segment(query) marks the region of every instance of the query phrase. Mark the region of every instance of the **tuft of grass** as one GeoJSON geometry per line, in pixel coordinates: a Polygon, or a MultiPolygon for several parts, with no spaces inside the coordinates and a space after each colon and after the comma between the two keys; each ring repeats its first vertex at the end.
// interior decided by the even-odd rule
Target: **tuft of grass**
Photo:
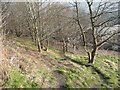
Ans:
{"type": "Polygon", "coordinates": [[[61,74],[64,75],[66,72],[67,71],[63,69],[65,68],[60,68],[62,69],[57,69],[56,71],[61,74]]]}

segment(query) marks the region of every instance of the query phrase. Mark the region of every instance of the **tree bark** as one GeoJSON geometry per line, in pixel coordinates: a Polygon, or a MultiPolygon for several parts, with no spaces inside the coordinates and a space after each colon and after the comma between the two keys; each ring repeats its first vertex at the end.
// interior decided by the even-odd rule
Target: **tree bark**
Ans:
{"type": "Polygon", "coordinates": [[[89,52],[87,52],[88,56],[88,63],[92,62],[91,61],[91,53],[89,52]]]}
{"type": "Polygon", "coordinates": [[[65,42],[65,52],[69,51],[68,50],[68,44],[69,43],[65,42]]]}
{"type": "Polygon", "coordinates": [[[65,51],[65,46],[63,41],[63,47],[62,45],[63,51],[64,53],[65,51]]]}
{"type": "Polygon", "coordinates": [[[88,63],[89,62],[90,63],[94,63],[95,57],[97,51],[97,47],[95,47],[91,53],[90,53],[88,57],[89,57],[88,63]]]}
{"type": "Polygon", "coordinates": [[[41,45],[39,37],[37,37],[37,40],[38,52],[41,52],[41,45]]]}
{"type": "Polygon", "coordinates": [[[47,42],[46,47],[46,52],[48,50],[49,44],[49,39],[47,39],[46,44],[47,42]]]}

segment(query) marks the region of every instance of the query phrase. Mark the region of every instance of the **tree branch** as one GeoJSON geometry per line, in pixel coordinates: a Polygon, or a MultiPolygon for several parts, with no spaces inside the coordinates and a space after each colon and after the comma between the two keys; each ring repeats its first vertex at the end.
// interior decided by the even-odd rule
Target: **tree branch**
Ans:
{"type": "Polygon", "coordinates": [[[115,33],[114,33],[107,38],[103,41],[97,44],[98,47],[105,43],[106,42],[114,36],[120,33],[120,31],[115,33]]]}

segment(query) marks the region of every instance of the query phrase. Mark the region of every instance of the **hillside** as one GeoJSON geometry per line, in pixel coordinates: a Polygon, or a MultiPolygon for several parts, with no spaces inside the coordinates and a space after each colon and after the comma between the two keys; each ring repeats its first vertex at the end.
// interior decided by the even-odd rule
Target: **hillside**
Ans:
{"type": "Polygon", "coordinates": [[[120,87],[120,81],[119,77],[120,73],[118,66],[120,59],[119,55],[120,55],[119,49],[120,49],[119,41],[120,31],[119,32],[118,27],[119,16],[117,15],[118,9],[118,5],[120,5],[120,2],[114,1],[116,2],[112,2],[101,0],[97,2],[94,0],[85,0],[82,2],[79,0],[68,0],[65,2],[61,2],[61,0],[58,0],[58,2],[54,2],[54,0],[39,0],[35,1],[27,0],[23,0],[23,2],[17,1],[11,1],[5,2],[5,0],[1,0],[0,5],[1,9],[0,14],[0,56],[0,89],[12,88],[41,88],[87,88],[116,88],[120,87]],[[83,5],[87,5],[84,8],[83,5]]]}
{"type": "Polygon", "coordinates": [[[0,64],[0,70],[1,68],[0,75],[0,87],[19,88],[60,88],[58,87],[65,88],[86,88],[84,87],[91,88],[115,88],[120,86],[119,80],[118,69],[118,61],[120,61],[120,59],[117,54],[119,53],[116,53],[116,54],[112,56],[111,54],[105,55],[101,54],[98,53],[94,64],[88,64],[87,61],[87,56],[78,53],[74,54],[69,52],[67,52],[63,55],[59,49],[51,47],[48,48],[48,51],[44,51],[41,53],[37,52],[37,46],[27,38],[10,38],[8,39],[1,44],[3,44],[3,48],[1,49],[2,53],[1,55],[4,57],[0,64]]]}

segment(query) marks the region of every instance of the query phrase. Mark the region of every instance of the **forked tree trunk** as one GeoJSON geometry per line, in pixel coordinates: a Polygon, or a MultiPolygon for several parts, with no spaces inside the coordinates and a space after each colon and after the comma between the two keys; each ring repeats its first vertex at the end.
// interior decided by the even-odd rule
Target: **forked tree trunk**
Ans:
{"type": "Polygon", "coordinates": [[[91,63],[93,63],[95,59],[96,51],[96,50],[92,52],[91,55],[91,63]]]}
{"type": "Polygon", "coordinates": [[[94,63],[95,58],[97,50],[97,47],[95,47],[92,52],[91,51],[88,55],[88,63],[94,63]]]}

